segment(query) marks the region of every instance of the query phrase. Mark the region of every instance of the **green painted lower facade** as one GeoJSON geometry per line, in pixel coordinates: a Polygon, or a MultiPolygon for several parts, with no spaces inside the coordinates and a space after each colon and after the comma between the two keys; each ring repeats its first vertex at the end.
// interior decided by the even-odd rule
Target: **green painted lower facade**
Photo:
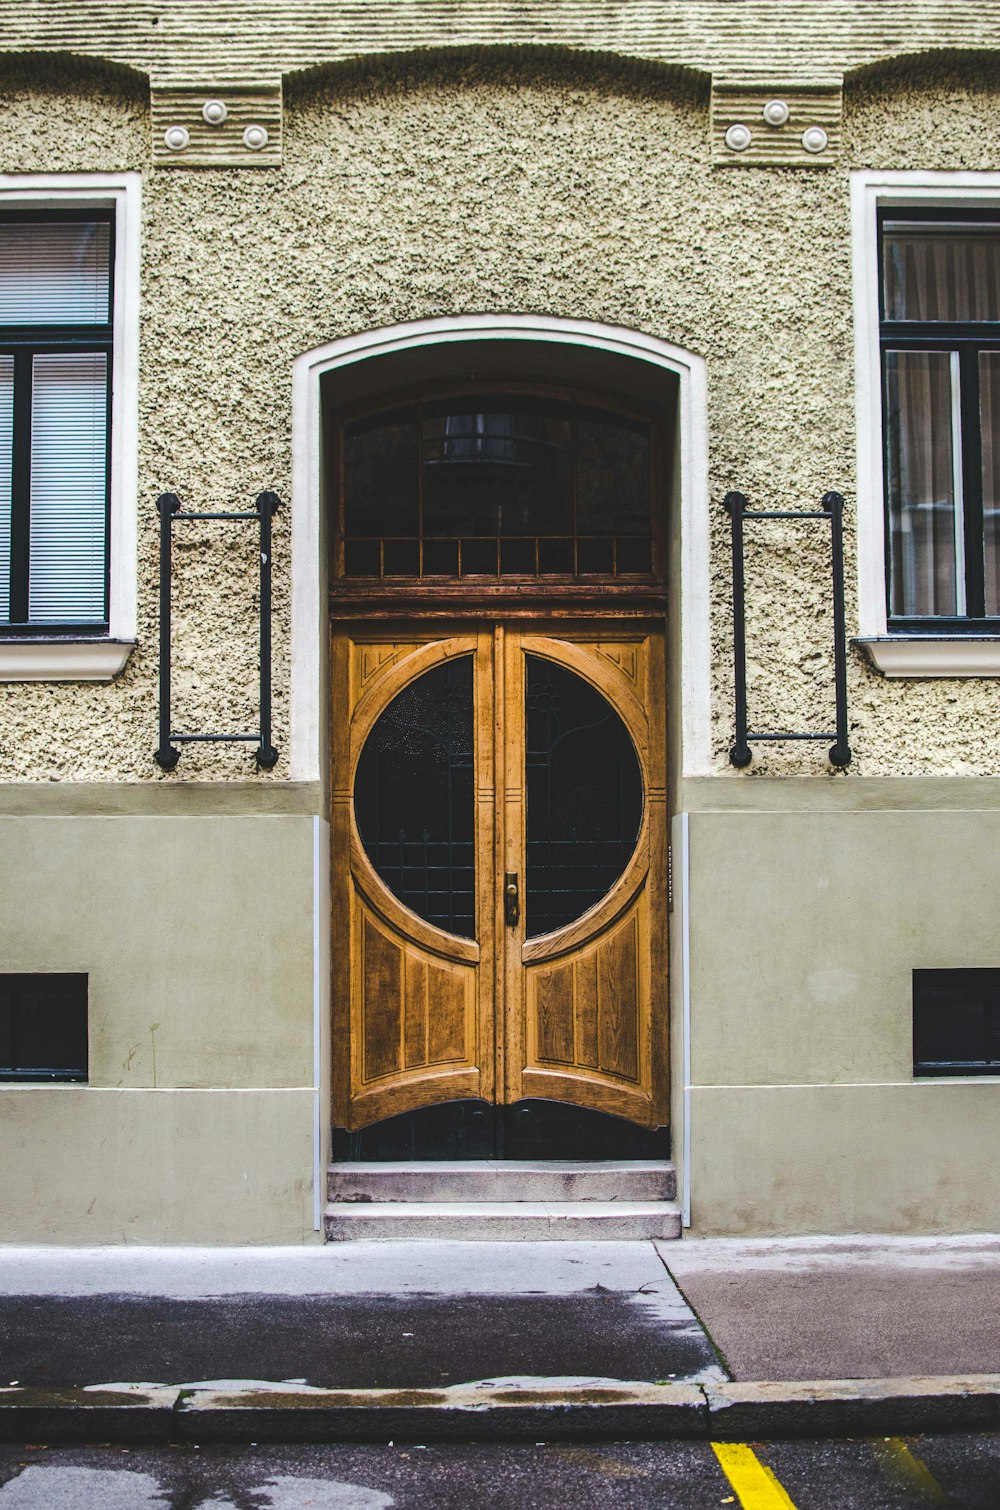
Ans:
{"type": "MultiPolygon", "coordinates": [[[[326,824],[318,817],[319,788],[261,790],[87,788],[73,816],[67,787],[0,790],[0,841],[7,856],[0,907],[0,956],[10,971],[85,971],[89,977],[90,1079],[86,1085],[0,1084],[0,1241],[29,1243],[294,1243],[318,1241],[319,1184],[328,1153],[329,1052],[329,955],[326,824]]],[[[1000,841],[1000,783],[987,780],[771,780],[751,777],[684,782],[674,823],[674,904],[671,919],[673,1138],[696,1234],[995,1231],[1000,1185],[993,1154],[1000,1136],[1000,1081],[990,1078],[913,1079],[911,973],[914,968],[1000,966],[993,856],[1000,841]]]]}
{"type": "Polygon", "coordinates": [[[0,912],[0,955],[8,972],[75,971],[89,976],[89,1082],[85,1085],[0,1084],[0,1242],[300,1243],[316,1240],[315,1174],[326,1156],[326,989],[325,938],[315,932],[327,865],[325,824],[307,813],[248,813],[247,798],[216,792],[216,812],[179,817],[177,806],[205,807],[205,793],[164,793],[159,817],[151,815],[148,789],[85,793],[85,805],[111,806],[116,815],[61,815],[66,794],[41,791],[29,816],[25,787],[6,794],[21,817],[0,816],[0,846],[12,862],[4,866],[0,912]]]}
{"type": "MultiPolygon", "coordinates": [[[[1000,819],[995,782],[852,780],[848,777],[812,782],[696,782],[690,784],[688,945],[690,965],[688,1116],[692,1227],[704,1234],[893,1232],[908,1233],[996,1230],[1000,1185],[992,1158],[1000,1131],[1000,1081],[991,1077],[914,1078],[913,1068],[912,970],[1000,965],[994,874],[1000,819]]],[[[675,989],[675,1042],[683,1061],[683,1003],[675,989]]],[[[675,943],[684,925],[675,908],[675,943]]]]}

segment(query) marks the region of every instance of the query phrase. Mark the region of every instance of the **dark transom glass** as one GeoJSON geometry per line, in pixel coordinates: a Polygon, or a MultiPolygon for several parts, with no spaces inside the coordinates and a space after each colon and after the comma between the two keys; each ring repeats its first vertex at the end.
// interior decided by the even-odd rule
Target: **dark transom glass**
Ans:
{"type": "Polygon", "coordinates": [[[344,527],[343,575],[348,578],[509,578],[649,576],[652,571],[650,426],[648,422],[565,398],[508,392],[467,394],[423,400],[365,417],[345,427],[343,449],[344,527]]]}

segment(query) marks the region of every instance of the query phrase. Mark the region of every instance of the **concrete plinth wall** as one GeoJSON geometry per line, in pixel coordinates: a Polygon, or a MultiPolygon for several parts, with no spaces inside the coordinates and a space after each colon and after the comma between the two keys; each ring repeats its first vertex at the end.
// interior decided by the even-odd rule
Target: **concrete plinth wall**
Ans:
{"type": "MultiPolygon", "coordinates": [[[[326,977],[325,828],[310,812],[240,812],[236,794],[208,812],[209,795],[180,792],[158,811],[152,793],[131,813],[120,788],[73,798],[91,812],[60,816],[65,793],[11,795],[33,811],[0,817],[0,845],[9,857],[0,891],[0,958],[6,971],[86,971],[89,977],[90,1080],[87,1085],[0,1085],[0,1242],[315,1242],[315,1173],[325,1160],[327,1025],[326,977]]],[[[683,1145],[683,1095],[674,1100],[678,1157],[688,1160],[694,1233],[916,1232],[994,1230],[1000,1087],[996,1078],[913,1080],[911,973],[917,967],[1000,966],[993,859],[1000,842],[1000,782],[845,779],[687,781],[680,792],[689,812],[689,885],[676,884],[674,972],[680,973],[677,930],[686,927],[690,964],[690,1135],[683,1145]]],[[[676,1054],[674,1082],[681,1091],[683,1056],[676,1054]]]]}
{"type": "Polygon", "coordinates": [[[0,1242],[294,1242],[314,1239],[314,1165],[326,1152],[316,1144],[318,1096],[315,1049],[314,870],[322,829],[309,814],[42,816],[0,817],[0,848],[12,860],[0,871],[0,957],[4,971],[81,971],[89,976],[89,1082],[85,1085],[0,1085],[0,1242]]]}
{"type": "MultiPolygon", "coordinates": [[[[748,783],[727,793],[726,807],[690,813],[690,1145],[693,1230],[700,1233],[739,1234],[875,1231],[903,1233],[995,1230],[997,1222],[995,1152],[1000,1142],[1000,1081],[991,1077],[913,1079],[912,972],[916,968],[1000,966],[994,858],[1000,845],[1000,808],[994,784],[846,780],[748,783]],[[969,808],[956,809],[961,785],[969,808]]],[[[687,797],[715,808],[707,784],[694,782],[687,797]]]]}

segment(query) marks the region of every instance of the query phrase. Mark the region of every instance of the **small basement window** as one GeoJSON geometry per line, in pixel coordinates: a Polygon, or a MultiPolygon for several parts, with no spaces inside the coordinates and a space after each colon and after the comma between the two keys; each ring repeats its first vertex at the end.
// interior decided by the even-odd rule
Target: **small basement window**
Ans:
{"type": "Polygon", "coordinates": [[[915,1076],[1000,1075],[1000,969],[990,968],[954,968],[913,970],[913,1032],[915,1076]]]}
{"type": "Polygon", "coordinates": [[[39,973],[35,974],[0,974],[0,1081],[86,1081],[88,1077],[88,975],[80,973],[39,973]]]}

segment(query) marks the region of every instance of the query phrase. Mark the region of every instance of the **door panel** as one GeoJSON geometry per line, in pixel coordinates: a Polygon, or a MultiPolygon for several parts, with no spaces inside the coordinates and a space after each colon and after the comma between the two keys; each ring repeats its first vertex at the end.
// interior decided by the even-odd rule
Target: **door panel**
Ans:
{"type": "Polygon", "coordinates": [[[363,1121],[375,1120],[401,1110],[457,1095],[479,1095],[476,1028],[477,966],[429,954],[393,931],[359,899],[356,915],[358,933],[352,951],[358,963],[358,978],[354,985],[356,1016],[352,1081],[356,1107],[363,1121]]]}
{"type": "Polygon", "coordinates": [[[492,876],[492,641],[489,634],[442,637],[431,642],[377,635],[367,638],[343,632],[334,636],[334,778],[332,799],[333,903],[334,945],[334,1121],[354,1129],[413,1108],[464,1097],[492,1099],[494,1087],[494,924],[492,895],[484,895],[483,877],[492,876]],[[468,727],[456,735],[449,699],[461,701],[463,661],[469,669],[468,727]],[[438,882],[460,876],[457,900],[438,882]],[[349,938],[349,949],[336,951],[336,939],[349,938]],[[412,786],[402,803],[399,796],[408,777],[412,786]],[[389,824],[400,825],[394,846],[389,824]]]}
{"type": "MultiPolygon", "coordinates": [[[[587,684],[587,694],[552,712],[557,744],[578,741],[576,756],[558,765],[557,786],[578,788],[576,804],[563,802],[541,820],[541,829],[556,828],[554,851],[570,867],[575,852],[581,857],[564,912],[572,913],[594,896],[587,909],[541,936],[529,936],[530,918],[506,929],[506,1099],[541,1098],[568,1101],[653,1126],[666,1122],[665,866],[660,862],[666,831],[661,702],[653,703],[662,643],[658,636],[609,634],[585,643],[509,632],[506,637],[507,781],[518,800],[506,803],[508,871],[520,855],[529,860],[540,821],[531,804],[545,799],[527,766],[538,759],[540,742],[528,729],[539,688],[556,704],[569,690],[567,671],[587,684]],[[547,660],[558,669],[547,685],[535,669],[547,660]]],[[[551,870],[556,890],[561,866],[551,870]]]]}
{"type": "Polygon", "coordinates": [[[654,1127],[666,1124],[666,902],[662,636],[658,631],[560,628],[558,637],[501,627],[429,640],[381,631],[339,631],[333,643],[333,724],[334,1122],[354,1130],[399,1113],[463,1098],[507,1104],[530,1098],[566,1102],[654,1127]],[[509,881],[518,889],[515,908],[505,893],[509,881]],[[336,939],[350,939],[350,949],[337,954],[336,939]]]}

